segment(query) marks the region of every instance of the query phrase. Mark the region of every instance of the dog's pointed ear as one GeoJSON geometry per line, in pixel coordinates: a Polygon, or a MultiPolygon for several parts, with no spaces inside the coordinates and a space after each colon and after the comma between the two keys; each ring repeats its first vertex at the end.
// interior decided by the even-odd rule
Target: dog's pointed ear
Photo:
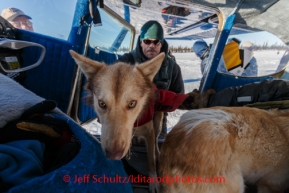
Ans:
{"type": "Polygon", "coordinates": [[[137,66],[143,73],[146,76],[152,81],[155,75],[156,75],[160,68],[164,59],[165,55],[164,53],[160,53],[159,55],[152,59],[148,61],[137,66]]]}
{"type": "Polygon", "coordinates": [[[89,78],[97,73],[97,71],[104,67],[105,67],[105,65],[96,61],[92,60],[81,55],[72,50],[68,50],[75,61],[87,78],[89,78]]]}

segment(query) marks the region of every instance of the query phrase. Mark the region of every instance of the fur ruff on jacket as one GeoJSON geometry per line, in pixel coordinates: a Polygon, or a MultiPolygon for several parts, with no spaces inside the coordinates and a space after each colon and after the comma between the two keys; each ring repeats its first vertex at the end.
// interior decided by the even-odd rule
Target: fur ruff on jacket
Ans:
{"type": "MultiPolygon", "coordinates": [[[[0,99],[0,129],[2,128],[9,122],[20,118],[24,111],[45,99],[24,88],[24,87],[17,82],[10,78],[0,73],[0,86],[1,90],[0,99]]],[[[53,111],[59,114],[63,114],[58,108],[53,111]]]]}

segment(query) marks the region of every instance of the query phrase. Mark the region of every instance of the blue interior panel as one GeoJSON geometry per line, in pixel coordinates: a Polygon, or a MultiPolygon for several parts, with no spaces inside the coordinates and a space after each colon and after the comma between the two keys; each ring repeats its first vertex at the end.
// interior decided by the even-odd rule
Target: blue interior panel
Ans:
{"type": "MultiPolygon", "coordinates": [[[[66,41],[51,37],[23,30],[20,35],[21,40],[33,42],[43,45],[46,49],[46,54],[44,59],[42,63],[37,67],[26,72],[26,78],[21,84],[28,89],[40,96],[47,99],[54,100],[57,102],[58,106],[63,112],[67,112],[68,106],[72,91],[73,82],[76,71],[76,65],[69,52],[70,49],[77,51],[77,47],[66,41]]],[[[31,47],[23,50],[23,65],[25,66],[31,64],[35,62],[35,58],[39,58],[40,50],[35,47],[31,47]]]]}

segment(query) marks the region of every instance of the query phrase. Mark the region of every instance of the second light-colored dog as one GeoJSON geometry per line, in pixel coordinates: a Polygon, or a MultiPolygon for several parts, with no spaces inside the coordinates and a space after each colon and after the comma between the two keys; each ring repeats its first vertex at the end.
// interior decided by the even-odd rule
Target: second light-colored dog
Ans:
{"type": "Polygon", "coordinates": [[[216,107],[208,109],[192,110],[184,114],[178,123],[167,136],[160,153],[159,169],[160,175],[165,179],[162,184],[162,192],[171,193],[186,193],[190,192],[203,193],[243,193],[245,188],[244,181],[258,185],[258,193],[283,193],[286,188],[289,188],[289,110],[274,110],[268,111],[246,107],[216,107]]]}

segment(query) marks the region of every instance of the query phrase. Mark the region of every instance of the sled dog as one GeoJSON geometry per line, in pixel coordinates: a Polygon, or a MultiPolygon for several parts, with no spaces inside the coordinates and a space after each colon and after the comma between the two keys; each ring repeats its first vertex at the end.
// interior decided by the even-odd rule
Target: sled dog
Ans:
{"type": "Polygon", "coordinates": [[[161,192],[172,193],[170,192],[179,193],[191,192],[202,193],[243,193],[245,190],[244,182],[257,185],[259,193],[283,193],[289,186],[289,110],[264,110],[246,107],[216,107],[208,109],[191,110],[183,115],[180,120],[167,136],[161,149],[159,161],[159,175],[165,179],[161,186],[161,192]]]}
{"type": "MultiPolygon", "coordinates": [[[[160,68],[165,55],[163,53],[148,62],[136,65],[130,65],[126,63],[118,62],[112,65],[108,65],[91,60],[80,55],[71,50],[70,53],[86,77],[87,81],[86,88],[90,94],[89,98],[98,116],[99,120],[102,125],[101,132],[101,144],[103,151],[110,160],[118,160],[124,157],[130,148],[131,142],[133,136],[141,135],[145,137],[146,144],[147,148],[149,173],[150,177],[157,178],[156,169],[156,159],[158,156],[158,150],[157,139],[160,132],[163,114],[160,112],[156,113],[154,120],[135,128],[134,124],[138,119],[148,104],[154,100],[153,79],[160,68]]],[[[157,183],[149,183],[150,192],[155,192],[158,188],[157,183]]]]}

